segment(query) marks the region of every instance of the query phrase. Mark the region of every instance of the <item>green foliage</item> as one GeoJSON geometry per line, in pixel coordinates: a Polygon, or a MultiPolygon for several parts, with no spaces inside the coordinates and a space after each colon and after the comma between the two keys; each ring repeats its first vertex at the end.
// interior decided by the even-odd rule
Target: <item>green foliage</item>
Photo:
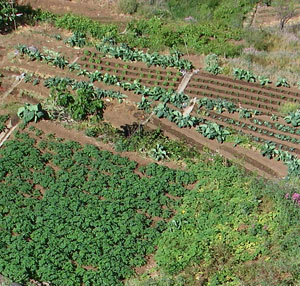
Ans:
{"type": "Polygon", "coordinates": [[[141,48],[149,48],[153,50],[164,50],[167,48],[175,48],[181,51],[186,51],[186,44],[192,50],[198,53],[206,53],[204,54],[214,53],[218,55],[223,55],[231,57],[241,53],[241,46],[231,43],[230,40],[241,40],[242,33],[240,29],[229,27],[225,24],[220,25],[213,22],[210,24],[186,24],[178,26],[173,23],[169,23],[158,17],[154,17],[147,20],[133,20],[129,22],[125,34],[119,34],[117,25],[101,24],[88,18],[71,14],[66,14],[61,16],[46,12],[39,11],[35,17],[36,20],[52,22],[56,27],[84,33],[95,38],[102,39],[105,37],[113,38],[116,42],[124,42],[133,46],[141,48]]]}
{"type": "Polygon", "coordinates": [[[276,82],[276,87],[282,87],[280,86],[284,87],[288,87],[289,88],[290,86],[286,79],[281,77],[278,77],[277,81],[276,82]]]}
{"type": "Polygon", "coordinates": [[[137,0],[119,0],[118,2],[118,6],[121,12],[125,13],[126,14],[132,14],[136,12],[138,7],[138,3],[137,0]]]}
{"type": "Polygon", "coordinates": [[[19,108],[17,114],[20,119],[23,119],[23,121],[25,125],[31,121],[37,122],[40,119],[44,117],[45,117],[46,113],[42,108],[41,104],[39,103],[35,105],[29,104],[28,103],[21,107],[19,108]]]}
{"type": "Polygon", "coordinates": [[[259,76],[258,79],[259,83],[263,86],[267,85],[267,84],[271,83],[270,79],[264,76],[259,76]]]}
{"type": "Polygon", "coordinates": [[[168,0],[168,5],[170,10],[173,17],[178,18],[184,18],[192,16],[196,20],[201,23],[210,22],[221,25],[235,27],[240,27],[242,23],[244,17],[253,7],[256,1],[248,0],[244,1],[226,0],[206,0],[200,1],[194,0],[188,1],[172,0],[168,0]]]}
{"type": "Polygon", "coordinates": [[[0,133],[4,131],[6,127],[6,123],[9,118],[9,116],[7,115],[0,115],[0,133]]]}
{"type": "Polygon", "coordinates": [[[78,142],[61,140],[52,136],[46,136],[38,143],[26,133],[16,132],[15,139],[6,142],[0,152],[0,219],[1,223],[0,242],[0,273],[18,283],[27,283],[31,278],[40,283],[46,281],[54,286],[67,286],[92,285],[114,286],[123,285],[121,281],[134,275],[134,268],[144,265],[146,261],[145,257],[154,252],[156,240],[165,228],[166,221],[172,215],[172,211],[181,201],[167,197],[166,193],[181,197],[188,191],[184,186],[195,182],[196,177],[191,173],[180,170],[174,170],[154,163],[140,168],[141,176],[135,173],[137,163],[128,159],[97,148],[92,145],[81,146],[78,142]],[[152,216],[162,217],[161,221],[153,223],[152,216]]]}
{"type": "Polygon", "coordinates": [[[245,70],[237,68],[232,69],[234,70],[234,77],[240,80],[246,80],[248,82],[256,82],[257,77],[250,71],[245,70]]]}
{"type": "Polygon", "coordinates": [[[54,25],[59,28],[62,28],[70,30],[74,32],[80,32],[84,34],[87,34],[95,38],[101,39],[107,36],[117,36],[118,32],[117,26],[113,24],[102,24],[89,18],[81,16],[77,16],[69,13],[62,16],[54,15],[54,25]]]}
{"type": "Polygon", "coordinates": [[[181,58],[182,54],[175,50],[171,51],[171,55],[161,55],[157,53],[151,53],[153,54],[142,52],[144,51],[134,49],[123,43],[118,46],[112,39],[106,38],[100,43],[96,45],[96,49],[104,54],[108,54],[116,58],[119,58],[125,61],[140,61],[146,63],[148,67],[153,65],[156,66],[162,66],[163,68],[170,67],[174,67],[180,69],[191,70],[193,66],[191,62],[185,59],[181,58]]]}
{"type": "Polygon", "coordinates": [[[199,108],[204,107],[208,110],[215,110],[219,113],[224,113],[222,112],[226,111],[229,113],[233,113],[239,110],[233,102],[228,101],[224,99],[210,99],[206,97],[202,98],[198,101],[198,106],[199,108]]]}
{"type": "Polygon", "coordinates": [[[149,153],[150,157],[151,157],[157,161],[163,160],[168,158],[168,155],[166,150],[164,146],[159,144],[158,144],[154,147],[156,148],[151,149],[149,153]]]}
{"type": "Polygon", "coordinates": [[[76,31],[75,31],[72,36],[68,38],[65,42],[71,46],[72,47],[76,46],[80,47],[84,47],[86,44],[86,35],[83,33],[76,31]]]}
{"type": "Polygon", "coordinates": [[[219,60],[217,55],[213,54],[208,54],[210,55],[206,56],[205,61],[206,67],[205,65],[205,70],[215,75],[220,74],[222,72],[222,68],[219,65],[219,60]]]}
{"type": "Polygon", "coordinates": [[[98,129],[94,127],[90,127],[92,128],[89,128],[85,130],[85,134],[89,137],[97,137],[98,133],[98,129]]]}
{"type": "Polygon", "coordinates": [[[148,20],[135,20],[129,23],[127,27],[128,34],[124,37],[124,41],[129,42],[132,46],[136,46],[144,48],[150,48],[156,50],[168,48],[176,48],[185,51],[186,45],[190,49],[198,53],[202,53],[207,54],[214,53],[218,55],[223,55],[231,57],[240,53],[241,47],[230,43],[229,40],[232,39],[238,40],[241,36],[240,30],[231,28],[225,26],[221,28],[213,24],[185,24],[178,26],[174,26],[174,23],[167,24],[164,20],[157,18],[153,18],[148,20]]]}
{"type": "Polygon", "coordinates": [[[193,170],[198,176],[199,182],[196,188],[184,196],[183,203],[177,210],[177,214],[169,221],[167,229],[159,239],[156,260],[161,269],[177,277],[179,273],[183,276],[194,280],[183,285],[298,285],[300,277],[297,267],[299,260],[299,236],[295,235],[299,230],[300,208],[291,200],[285,199],[285,195],[292,187],[287,183],[281,185],[273,184],[269,185],[262,181],[253,180],[245,175],[237,166],[224,167],[223,159],[216,157],[212,161],[202,162],[193,166],[193,170]],[[284,273],[289,273],[288,278],[284,273]]]}
{"type": "Polygon", "coordinates": [[[245,108],[239,108],[239,118],[252,118],[253,116],[254,115],[258,113],[258,112],[253,111],[245,108]]]}
{"type": "Polygon", "coordinates": [[[294,112],[290,112],[289,115],[287,115],[284,119],[288,124],[292,124],[292,126],[296,127],[300,126],[300,111],[298,110],[294,112]]]}
{"type": "Polygon", "coordinates": [[[216,139],[221,143],[225,141],[227,135],[230,135],[230,132],[221,126],[214,122],[207,122],[204,124],[202,124],[197,127],[197,131],[203,135],[203,136],[208,138],[209,139],[216,139]]]}
{"type": "Polygon", "coordinates": [[[0,0],[0,32],[2,32],[6,30],[16,19],[16,17],[17,9],[13,7],[12,3],[11,3],[8,1],[4,0],[0,0]]]}

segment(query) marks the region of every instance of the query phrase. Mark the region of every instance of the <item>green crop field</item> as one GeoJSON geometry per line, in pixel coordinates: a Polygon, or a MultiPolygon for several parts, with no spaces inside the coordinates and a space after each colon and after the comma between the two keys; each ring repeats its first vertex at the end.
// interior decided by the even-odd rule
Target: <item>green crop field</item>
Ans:
{"type": "Polygon", "coordinates": [[[44,0],[23,2],[0,0],[0,286],[259,286],[298,286],[300,282],[300,180],[300,93],[298,44],[300,40],[294,12],[298,0],[227,0],[208,0],[196,1],[162,0],[74,1],[44,0]],[[277,27],[255,27],[255,16],[261,10],[279,23],[277,27]]]}

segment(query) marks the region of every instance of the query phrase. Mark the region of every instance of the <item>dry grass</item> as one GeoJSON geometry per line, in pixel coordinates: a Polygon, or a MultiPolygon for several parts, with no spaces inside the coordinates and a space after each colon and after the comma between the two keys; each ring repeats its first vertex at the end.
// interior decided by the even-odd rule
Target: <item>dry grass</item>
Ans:
{"type": "Polygon", "coordinates": [[[239,58],[229,59],[225,60],[224,64],[228,72],[231,72],[232,68],[235,67],[251,70],[257,75],[263,75],[269,77],[274,83],[280,77],[286,78],[290,84],[296,86],[300,79],[300,53],[299,49],[300,41],[300,32],[294,33],[285,31],[284,33],[277,30],[270,30],[269,46],[267,51],[260,51],[251,46],[244,49],[243,54],[239,58]]]}

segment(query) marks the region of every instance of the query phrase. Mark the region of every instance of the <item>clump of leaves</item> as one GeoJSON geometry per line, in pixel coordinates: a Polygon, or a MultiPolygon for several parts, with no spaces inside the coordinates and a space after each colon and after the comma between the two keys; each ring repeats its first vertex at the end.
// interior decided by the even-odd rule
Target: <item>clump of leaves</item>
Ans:
{"type": "Polygon", "coordinates": [[[19,108],[17,114],[20,119],[23,119],[23,121],[25,125],[31,121],[37,122],[40,119],[44,117],[45,117],[46,113],[42,108],[41,104],[39,103],[35,105],[30,104],[26,103],[24,106],[19,108]]]}
{"type": "Polygon", "coordinates": [[[222,68],[219,65],[219,59],[217,55],[215,54],[208,54],[210,55],[206,56],[205,61],[206,67],[205,65],[205,70],[215,75],[220,74],[222,72],[222,68]]]}
{"type": "Polygon", "coordinates": [[[98,135],[98,131],[97,128],[93,127],[91,128],[89,128],[85,130],[85,134],[89,137],[96,137],[98,135]]]}
{"type": "Polygon", "coordinates": [[[288,87],[289,89],[290,85],[285,78],[280,77],[277,79],[276,86],[277,87],[282,87],[280,86],[284,87],[288,87]]]}
{"type": "Polygon", "coordinates": [[[300,126],[300,111],[298,110],[295,112],[288,113],[290,114],[284,118],[285,120],[288,124],[292,124],[292,126],[296,127],[300,126]]]}
{"type": "Polygon", "coordinates": [[[258,79],[259,83],[263,86],[267,85],[267,84],[271,83],[270,79],[264,76],[259,76],[258,79]]]}
{"type": "Polygon", "coordinates": [[[72,36],[65,41],[68,44],[72,47],[76,46],[81,48],[85,46],[86,42],[86,35],[84,33],[78,32],[74,32],[72,36]]]}
{"type": "Polygon", "coordinates": [[[201,125],[197,127],[197,131],[203,135],[205,137],[212,140],[212,139],[216,139],[219,141],[217,142],[223,143],[225,140],[227,135],[230,135],[230,132],[223,127],[214,122],[208,122],[206,123],[201,125]]]}
{"type": "Polygon", "coordinates": [[[151,149],[149,153],[150,157],[151,157],[155,160],[158,161],[163,160],[168,158],[168,154],[164,146],[160,144],[156,144],[155,148],[151,149]]]}

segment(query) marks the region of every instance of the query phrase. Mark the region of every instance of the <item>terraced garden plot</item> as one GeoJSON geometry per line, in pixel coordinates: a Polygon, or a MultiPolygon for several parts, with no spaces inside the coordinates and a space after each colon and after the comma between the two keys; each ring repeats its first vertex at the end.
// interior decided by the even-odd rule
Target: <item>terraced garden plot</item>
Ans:
{"type": "Polygon", "coordinates": [[[257,84],[253,84],[221,76],[213,76],[207,73],[201,72],[194,76],[190,82],[185,92],[193,96],[203,97],[222,98],[238,103],[241,103],[243,106],[258,110],[267,115],[275,114],[279,115],[278,109],[286,102],[300,102],[300,95],[297,91],[286,88],[262,87],[257,84]]]}
{"type": "MultiPolygon", "coordinates": [[[[199,126],[208,122],[214,122],[224,126],[237,135],[243,134],[251,137],[253,141],[263,144],[267,141],[272,141],[275,146],[296,155],[299,151],[298,146],[298,131],[293,129],[280,119],[272,125],[271,116],[279,116],[278,108],[286,101],[297,102],[298,91],[285,88],[276,88],[271,86],[263,87],[256,84],[250,84],[222,76],[213,76],[201,71],[195,74],[185,90],[186,94],[175,94],[175,88],[179,81],[179,71],[169,68],[165,71],[160,67],[148,67],[144,64],[133,62],[125,62],[119,59],[105,58],[100,58],[96,51],[89,59],[83,50],[81,54],[77,52],[76,62],[72,54],[65,54],[65,58],[61,58],[63,66],[59,67],[51,56],[42,60],[45,56],[41,54],[37,60],[30,62],[31,70],[37,65],[40,70],[44,68],[53,74],[57,73],[64,75],[63,84],[69,86],[64,88],[63,92],[77,95],[72,99],[77,100],[78,92],[78,87],[86,89],[89,84],[89,95],[85,98],[98,97],[99,103],[107,96],[113,98],[124,99],[123,95],[127,96],[126,100],[127,104],[138,105],[138,108],[147,111],[153,110],[160,118],[165,117],[176,125],[182,128],[194,128],[199,131],[199,126]],[[224,105],[219,112],[224,114],[219,115],[209,111],[205,111],[205,107],[201,107],[199,115],[195,112],[200,106],[200,101],[205,98],[221,100],[226,99],[226,105],[230,105],[234,113],[225,113],[224,105]],[[182,115],[184,107],[188,105],[192,96],[198,99],[193,112],[187,118],[182,115]],[[176,84],[171,90],[169,85],[164,85],[169,76],[176,78],[176,84]],[[240,112],[245,112],[251,114],[241,120],[237,117],[240,112]],[[83,65],[94,65],[86,68],[83,65]],[[108,93],[104,90],[115,90],[108,93]],[[260,124],[267,124],[264,128],[260,124]],[[275,124],[283,126],[277,128],[275,124]],[[115,91],[122,92],[117,95],[115,91]],[[273,131],[273,127],[278,130],[273,131]],[[95,62],[99,59],[99,63],[95,62]]],[[[56,84],[46,91],[43,87],[46,96],[52,88],[58,92],[56,84]]],[[[44,82],[42,74],[40,83],[33,88],[38,89],[44,82]]],[[[19,66],[27,65],[28,59],[21,60],[19,66]]],[[[30,89],[33,81],[26,83],[26,88],[30,89]]],[[[111,113],[117,112],[110,105],[115,103],[109,103],[111,113]]],[[[146,118],[147,114],[138,118],[146,118]]],[[[110,120],[115,116],[109,115],[110,120]]],[[[154,125],[159,125],[156,120],[154,125]]],[[[232,147],[232,153],[236,153],[232,147]]],[[[123,115],[117,114],[118,118],[123,115]]],[[[247,150],[242,151],[246,154],[247,150]]]]}

